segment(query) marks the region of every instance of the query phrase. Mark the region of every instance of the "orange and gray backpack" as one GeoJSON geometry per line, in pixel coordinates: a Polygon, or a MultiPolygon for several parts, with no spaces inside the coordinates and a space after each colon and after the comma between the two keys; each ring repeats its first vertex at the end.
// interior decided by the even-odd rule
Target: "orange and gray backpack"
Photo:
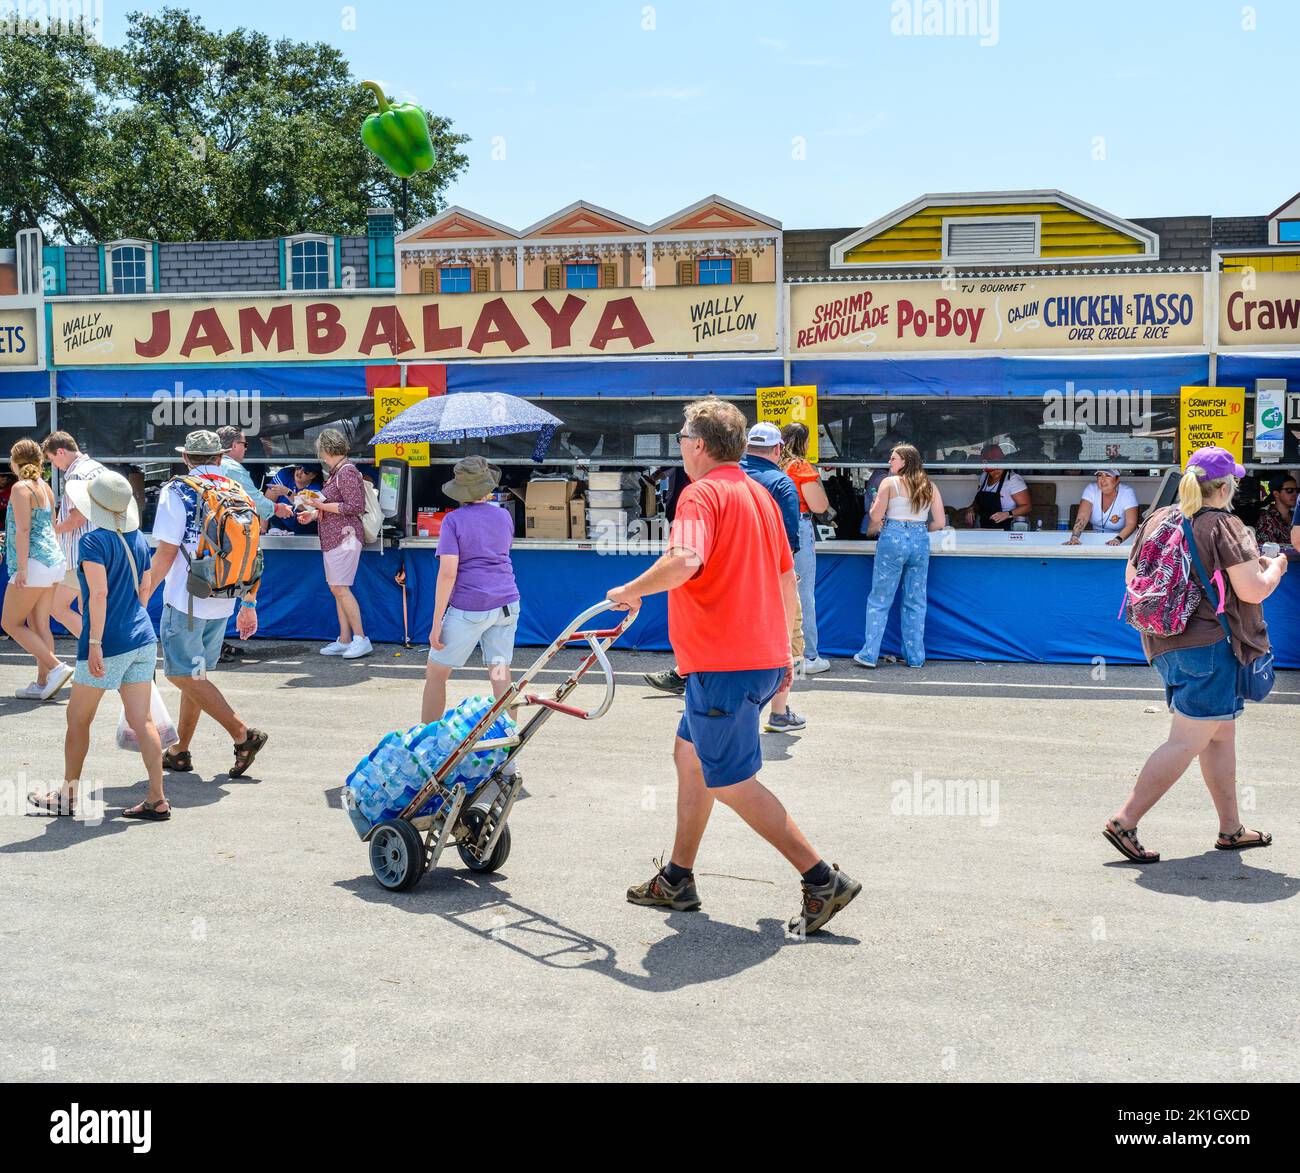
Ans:
{"type": "MultiPolygon", "coordinates": [[[[203,474],[197,476],[181,475],[174,480],[189,490],[195,498],[194,526],[198,534],[198,544],[193,556],[181,545],[188,565],[187,590],[191,598],[243,598],[256,595],[263,571],[263,557],[259,547],[261,525],[254,503],[241,485],[225,476],[203,474]]],[[[193,625],[192,602],[188,621],[193,625]]]]}

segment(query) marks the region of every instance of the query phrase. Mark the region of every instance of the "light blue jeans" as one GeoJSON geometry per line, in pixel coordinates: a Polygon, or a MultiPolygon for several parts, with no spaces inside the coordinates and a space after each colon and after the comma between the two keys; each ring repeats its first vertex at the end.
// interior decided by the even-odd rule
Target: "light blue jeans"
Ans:
{"type": "Polygon", "coordinates": [[[794,565],[798,581],[798,591],[802,613],[802,630],[804,641],[804,657],[810,661],[818,658],[817,646],[818,638],[815,597],[816,572],[815,533],[810,514],[802,514],[799,523],[800,550],[794,555],[794,565]]]}
{"type": "Polygon", "coordinates": [[[925,662],[924,631],[927,603],[927,581],[930,550],[927,523],[886,519],[878,541],[874,562],[873,582],[866,609],[865,644],[858,655],[873,663],[877,660],[888,617],[901,579],[903,592],[901,614],[904,655],[909,666],[920,667],[925,662]]]}

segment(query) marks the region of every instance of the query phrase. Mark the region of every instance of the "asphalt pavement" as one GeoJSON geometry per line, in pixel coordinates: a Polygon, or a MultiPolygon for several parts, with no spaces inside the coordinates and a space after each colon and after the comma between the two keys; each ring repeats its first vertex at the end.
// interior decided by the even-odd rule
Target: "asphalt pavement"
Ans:
{"type": "MultiPolygon", "coordinates": [[[[797,876],[726,808],[717,807],[696,869],[703,911],[672,913],[627,905],[626,886],[647,879],[671,844],[675,785],[670,753],[681,701],[647,688],[640,674],[667,666],[666,655],[614,653],[619,690],[611,713],[593,723],[556,715],[520,756],[527,786],[510,819],[514,849],[499,875],[473,875],[452,852],[409,894],[381,890],[339,801],[344,777],[384,732],[417,720],[423,655],[387,645],[359,662],[322,658],[313,644],[252,642],[246,660],[216,676],[239,712],[272,735],[249,778],[229,779],[230,740],[206,722],[193,745],[196,774],[168,776],[174,819],[158,826],[123,820],[119,811],[144,795],[140,759],[113,746],[117,701],[102,704],[87,765],[107,804],[103,822],[28,817],[23,795],[61,778],[64,698],[44,705],[13,699],[32,669],[12,643],[0,643],[0,1078],[7,1080],[719,1080],[726,1079],[1279,1081],[1300,1079],[1296,986],[1300,800],[1293,749],[1300,674],[1281,673],[1275,697],[1249,710],[1240,727],[1240,776],[1248,824],[1274,832],[1275,847],[1238,854],[1212,850],[1217,819],[1196,766],[1142,823],[1142,840],[1165,860],[1146,869],[1124,862],[1099,834],[1168,724],[1156,675],[1145,667],[936,664],[865,671],[844,660],[796,689],[793,705],[809,722],[802,735],[765,735],[764,778],[823,854],[865,884],[863,894],[821,934],[800,942],[782,928],[798,907],[797,876]]],[[[480,669],[453,678],[452,699],[484,691],[480,669]]]]}

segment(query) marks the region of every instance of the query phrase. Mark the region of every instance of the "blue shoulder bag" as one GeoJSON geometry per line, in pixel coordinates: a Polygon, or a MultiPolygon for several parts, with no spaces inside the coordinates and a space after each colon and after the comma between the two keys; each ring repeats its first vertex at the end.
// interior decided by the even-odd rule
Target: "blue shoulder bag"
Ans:
{"type": "MultiPolygon", "coordinates": [[[[1266,652],[1247,665],[1238,664],[1238,691],[1247,700],[1258,702],[1265,700],[1275,683],[1274,658],[1272,652],[1266,652]]],[[[1199,555],[1190,520],[1184,518],[1183,527],[1185,542],[1196,571],[1205,586],[1208,598],[1213,584],[1199,555]]],[[[1216,591],[1218,598],[1216,614],[1226,633],[1231,647],[1231,630],[1223,611],[1224,600],[1222,591],[1216,591]]]]}

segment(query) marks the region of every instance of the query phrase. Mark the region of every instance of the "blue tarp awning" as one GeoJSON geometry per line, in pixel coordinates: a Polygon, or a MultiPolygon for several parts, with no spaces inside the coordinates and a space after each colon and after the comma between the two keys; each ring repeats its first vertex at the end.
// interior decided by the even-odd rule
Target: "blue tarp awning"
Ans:
{"type": "Polygon", "coordinates": [[[710,394],[729,397],[752,397],[758,387],[784,384],[783,364],[781,359],[597,361],[583,360],[528,363],[448,363],[446,391],[494,391],[530,397],[618,397],[681,396],[694,398],[710,394]]]}
{"type": "Polygon", "coordinates": [[[49,372],[41,371],[9,372],[0,373],[0,399],[10,400],[19,399],[48,399],[50,390],[49,372]]]}
{"type": "Polygon", "coordinates": [[[1210,363],[1207,355],[1161,355],[1132,357],[1051,356],[1047,357],[981,357],[942,359],[899,358],[825,359],[796,360],[791,363],[791,385],[816,384],[821,395],[973,397],[1002,396],[1040,397],[1050,391],[1064,392],[1069,381],[1076,391],[1112,389],[1145,390],[1154,395],[1176,395],[1182,385],[1206,385],[1210,363]]]}
{"type": "Polygon", "coordinates": [[[1254,392],[1254,380],[1261,378],[1282,378],[1287,380],[1288,390],[1300,392],[1300,354],[1252,354],[1248,355],[1222,354],[1218,358],[1216,379],[1219,386],[1231,386],[1244,385],[1248,391],[1254,392]]]}
{"type": "Polygon", "coordinates": [[[331,365],[298,366],[267,364],[217,367],[196,366],[120,369],[60,369],[57,376],[59,396],[65,398],[150,398],[159,391],[174,395],[180,392],[256,392],[267,398],[364,398],[367,394],[364,365],[331,365]]]}

